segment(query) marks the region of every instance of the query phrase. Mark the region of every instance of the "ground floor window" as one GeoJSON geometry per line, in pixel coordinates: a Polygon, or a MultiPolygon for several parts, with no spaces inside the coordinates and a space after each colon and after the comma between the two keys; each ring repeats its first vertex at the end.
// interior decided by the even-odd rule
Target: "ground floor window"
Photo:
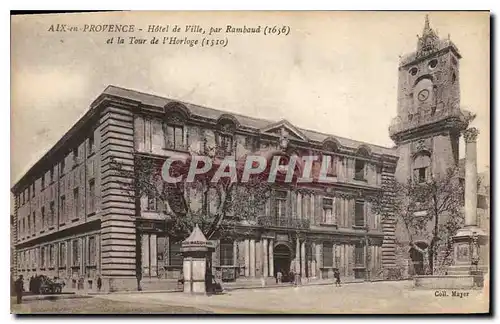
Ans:
{"type": "Polygon", "coordinates": [[[355,264],[357,266],[364,266],[365,256],[365,251],[364,247],[362,243],[357,243],[359,244],[356,244],[354,252],[355,264]]]}
{"type": "Polygon", "coordinates": [[[324,242],[323,245],[323,267],[333,267],[333,243],[329,242],[324,242]]]}
{"type": "Polygon", "coordinates": [[[183,258],[181,252],[180,253],[181,243],[179,242],[171,242],[169,246],[169,265],[172,266],[177,266],[181,267],[183,262],[183,258]]]}
{"type": "Polygon", "coordinates": [[[233,241],[221,241],[220,246],[220,265],[223,266],[230,266],[234,265],[233,241]]]}

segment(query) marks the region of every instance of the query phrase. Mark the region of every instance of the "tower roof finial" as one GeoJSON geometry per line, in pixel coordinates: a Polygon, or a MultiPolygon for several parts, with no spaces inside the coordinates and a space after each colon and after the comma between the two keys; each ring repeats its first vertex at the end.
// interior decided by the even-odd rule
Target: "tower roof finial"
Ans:
{"type": "Polygon", "coordinates": [[[424,35],[428,34],[431,30],[430,26],[429,17],[427,13],[425,16],[425,22],[424,26],[423,35],[424,35]]]}

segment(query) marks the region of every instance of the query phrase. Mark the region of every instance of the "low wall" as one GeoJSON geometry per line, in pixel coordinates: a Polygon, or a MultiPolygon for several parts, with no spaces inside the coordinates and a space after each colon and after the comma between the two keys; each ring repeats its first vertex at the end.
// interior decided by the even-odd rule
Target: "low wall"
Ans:
{"type": "Polygon", "coordinates": [[[433,289],[469,289],[474,287],[475,283],[474,276],[470,275],[444,275],[440,276],[414,276],[414,288],[433,289]]]}

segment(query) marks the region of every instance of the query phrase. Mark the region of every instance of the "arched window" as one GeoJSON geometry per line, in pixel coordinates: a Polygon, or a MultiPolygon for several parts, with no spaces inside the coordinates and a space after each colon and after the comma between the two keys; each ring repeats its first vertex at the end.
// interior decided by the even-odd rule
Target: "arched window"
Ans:
{"type": "Polygon", "coordinates": [[[430,175],[431,167],[431,159],[429,155],[427,154],[419,154],[414,158],[413,165],[413,178],[414,182],[421,183],[425,182],[430,178],[431,174],[430,175]]]}

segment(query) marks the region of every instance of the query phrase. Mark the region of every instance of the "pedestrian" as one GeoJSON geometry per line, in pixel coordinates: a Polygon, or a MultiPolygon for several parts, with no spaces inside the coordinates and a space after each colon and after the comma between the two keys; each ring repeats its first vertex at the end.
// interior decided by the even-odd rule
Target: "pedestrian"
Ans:
{"type": "Polygon", "coordinates": [[[17,304],[21,304],[22,302],[22,298],[24,290],[24,284],[23,277],[21,274],[17,280],[16,279],[15,286],[16,300],[17,304]]]}
{"type": "Polygon", "coordinates": [[[34,290],[33,287],[34,278],[33,275],[32,275],[29,280],[29,290],[32,294],[34,290]]]}
{"type": "Polygon", "coordinates": [[[282,275],[283,275],[281,271],[278,271],[276,277],[276,279],[277,283],[281,284],[282,282],[282,275]]]}
{"type": "Polygon", "coordinates": [[[334,272],[334,276],[336,280],[335,284],[338,288],[339,287],[341,286],[340,273],[338,269],[335,269],[334,272]]]}
{"type": "Polygon", "coordinates": [[[100,276],[98,276],[97,281],[97,288],[100,293],[102,285],[102,280],[100,276]]]}

